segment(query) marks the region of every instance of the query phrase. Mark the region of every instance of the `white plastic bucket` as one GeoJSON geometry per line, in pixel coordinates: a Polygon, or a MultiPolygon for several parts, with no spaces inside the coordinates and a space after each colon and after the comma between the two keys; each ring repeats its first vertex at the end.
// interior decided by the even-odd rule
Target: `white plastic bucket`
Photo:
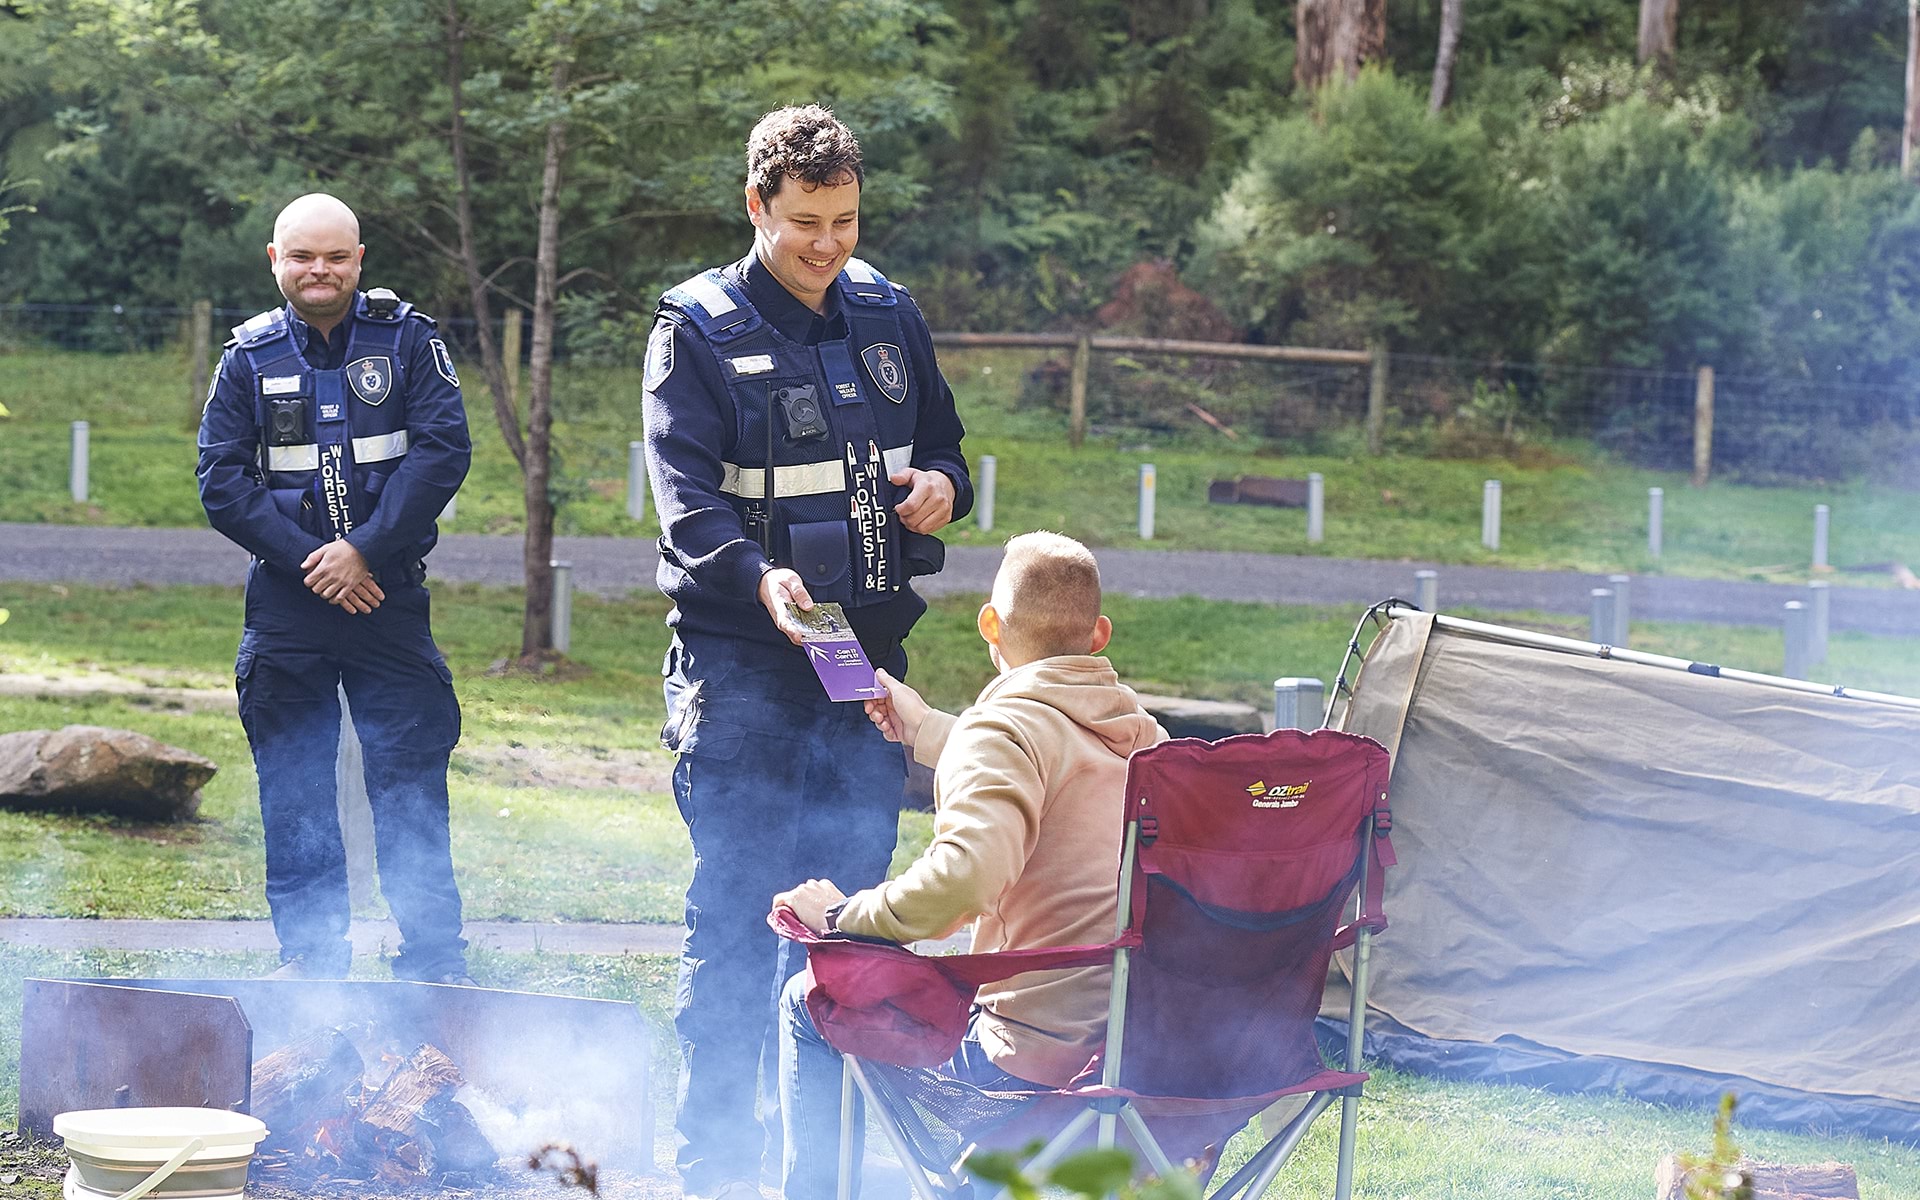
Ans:
{"type": "Polygon", "coordinates": [[[267,1127],[255,1117],[217,1109],[183,1107],[78,1110],[56,1115],[53,1129],[63,1139],[71,1164],[62,1189],[66,1200],[188,1200],[236,1200],[243,1196],[248,1167],[256,1145],[267,1135],[267,1127]]]}

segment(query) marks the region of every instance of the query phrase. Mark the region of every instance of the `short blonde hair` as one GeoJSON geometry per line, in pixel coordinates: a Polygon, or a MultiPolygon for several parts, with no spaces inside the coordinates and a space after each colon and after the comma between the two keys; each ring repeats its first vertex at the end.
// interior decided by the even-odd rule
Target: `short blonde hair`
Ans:
{"type": "Polygon", "coordinates": [[[1001,620],[1001,647],[1023,661],[1059,655],[1088,654],[1101,610],[1102,596],[1099,569],[1091,551],[1076,540],[1056,533],[1041,531],[1019,535],[1009,541],[992,589],[992,603],[1001,620]]]}

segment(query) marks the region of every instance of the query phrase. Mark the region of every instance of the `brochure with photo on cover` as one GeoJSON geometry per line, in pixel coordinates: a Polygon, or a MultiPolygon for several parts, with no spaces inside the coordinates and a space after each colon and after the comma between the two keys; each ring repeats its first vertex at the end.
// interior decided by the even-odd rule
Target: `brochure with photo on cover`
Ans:
{"type": "Polygon", "coordinates": [[[848,621],[842,606],[836,603],[820,603],[807,611],[789,602],[786,612],[804,629],[802,648],[831,701],[862,701],[884,697],[886,691],[877,684],[874,671],[848,621]]]}

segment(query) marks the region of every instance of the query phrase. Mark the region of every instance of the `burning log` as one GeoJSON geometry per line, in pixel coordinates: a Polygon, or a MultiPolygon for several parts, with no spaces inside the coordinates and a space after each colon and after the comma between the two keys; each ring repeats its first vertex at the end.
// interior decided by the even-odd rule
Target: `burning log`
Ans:
{"type": "Polygon", "coordinates": [[[457,1065],[439,1048],[422,1044],[406,1060],[382,1054],[370,1072],[356,1044],[372,1031],[356,1026],[319,1031],[301,1038],[259,1060],[253,1070],[253,1112],[270,1126],[269,1143],[255,1160],[262,1170],[333,1179],[376,1179],[392,1186],[438,1182],[454,1175],[483,1176],[493,1172],[498,1156],[469,1110],[452,1096],[465,1081],[457,1065]]]}
{"type": "Polygon", "coordinates": [[[350,1104],[360,1093],[365,1063],[347,1034],[338,1028],[313,1033],[267,1055],[252,1066],[250,1113],[265,1123],[271,1132],[265,1150],[294,1148],[293,1139],[306,1127],[335,1120],[348,1114],[350,1104]]]}
{"type": "Polygon", "coordinates": [[[490,1170],[498,1157],[466,1107],[453,1099],[453,1092],[465,1082],[459,1068],[441,1050],[424,1044],[399,1068],[361,1110],[355,1129],[358,1145],[377,1156],[376,1176],[389,1183],[400,1183],[439,1178],[450,1173],[476,1173],[490,1170]]]}

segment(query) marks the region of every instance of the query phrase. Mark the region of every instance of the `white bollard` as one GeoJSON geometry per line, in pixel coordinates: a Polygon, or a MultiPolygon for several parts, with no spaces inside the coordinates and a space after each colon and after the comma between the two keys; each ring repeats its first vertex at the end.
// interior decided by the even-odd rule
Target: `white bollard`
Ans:
{"type": "Polygon", "coordinates": [[[438,519],[439,523],[446,524],[455,520],[457,508],[457,490],[454,495],[450,496],[438,519]]]}
{"type": "Polygon", "coordinates": [[[1661,557],[1663,548],[1663,508],[1664,490],[1659,487],[1650,487],[1649,492],[1648,551],[1649,557],[1656,560],[1661,557]]]}
{"type": "Polygon", "coordinates": [[[1320,544],[1324,539],[1324,482],[1322,473],[1309,473],[1308,481],[1307,540],[1310,544],[1320,544]]]}
{"type": "Polygon", "coordinates": [[[1615,624],[1614,593],[1608,588],[1593,588],[1590,593],[1591,604],[1590,617],[1590,642],[1602,645],[1611,645],[1615,624]]]}
{"type": "Polygon", "coordinates": [[[1501,484],[1499,480],[1485,480],[1483,492],[1483,505],[1482,542],[1484,547],[1491,551],[1498,551],[1500,541],[1501,495],[1501,484]]]}
{"type": "Polygon", "coordinates": [[[1156,474],[1154,464],[1142,464],[1139,469],[1139,499],[1138,520],[1139,536],[1144,540],[1152,540],[1154,533],[1156,474]]]}
{"type": "Polygon", "coordinates": [[[1828,565],[1830,514],[1829,505],[1816,505],[1814,516],[1814,532],[1812,565],[1816,569],[1825,569],[1828,565]]]}
{"type": "Polygon", "coordinates": [[[1809,611],[1810,615],[1809,664],[1824,664],[1828,656],[1828,643],[1830,627],[1830,606],[1831,594],[1830,585],[1825,580],[1816,580],[1809,583],[1809,611]]]}
{"type": "Polygon", "coordinates": [[[1788,678],[1805,680],[1808,676],[1810,660],[1808,609],[1801,601],[1789,601],[1784,604],[1783,619],[1783,675],[1788,678]]]}
{"type": "Polygon", "coordinates": [[[1623,574],[1609,575],[1609,583],[1613,594],[1614,625],[1612,631],[1611,644],[1617,647],[1628,647],[1630,634],[1630,611],[1631,577],[1623,574]]]}
{"type": "Polygon", "coordinates": [[[974,515],[978,529],[982,532],[989,532],[993,529],[997,464],[996,456],[983,455],[980,460],[978,477],[975,481],[975,496],[974,515]]]}
{"type": "Polygon", "coordinates": [[[1321,729],[1324,719],[1324,700],[1325,688],[1322,680],[1311,678],[1283,677],[1274,681],[1274,729],[1300,729],[1310,731],[1321,729]]]}
{"type": "Polygon", "coordinates": [[[70,494],[74,503],[87,503],[89,492],[89,423],[83,420],[76,420],[71,423],[70,494]]]}
{"type": "Polygon", "coordinates": [[[1437,612],[1437,571],[1432,569],[1416,570],[1415,605],[1423,611],[1430,613],[1437,612]]]}
{"type": "Polygon", "coordinates": [[[644,457],[644,443],[640,441],[629,441],[629,474],[626,510],[628,518],[637,522],[645,519],[648,485],[644,457]]]}
{"type": "Polygon", "coordinates": [[[550,564],[552,571],[552,599],[551,608],[552,648],[561,653],[568,653],[570,645],[571,601],[572,597],[571,566],[570,561],[552,560],[550,564]]]}

